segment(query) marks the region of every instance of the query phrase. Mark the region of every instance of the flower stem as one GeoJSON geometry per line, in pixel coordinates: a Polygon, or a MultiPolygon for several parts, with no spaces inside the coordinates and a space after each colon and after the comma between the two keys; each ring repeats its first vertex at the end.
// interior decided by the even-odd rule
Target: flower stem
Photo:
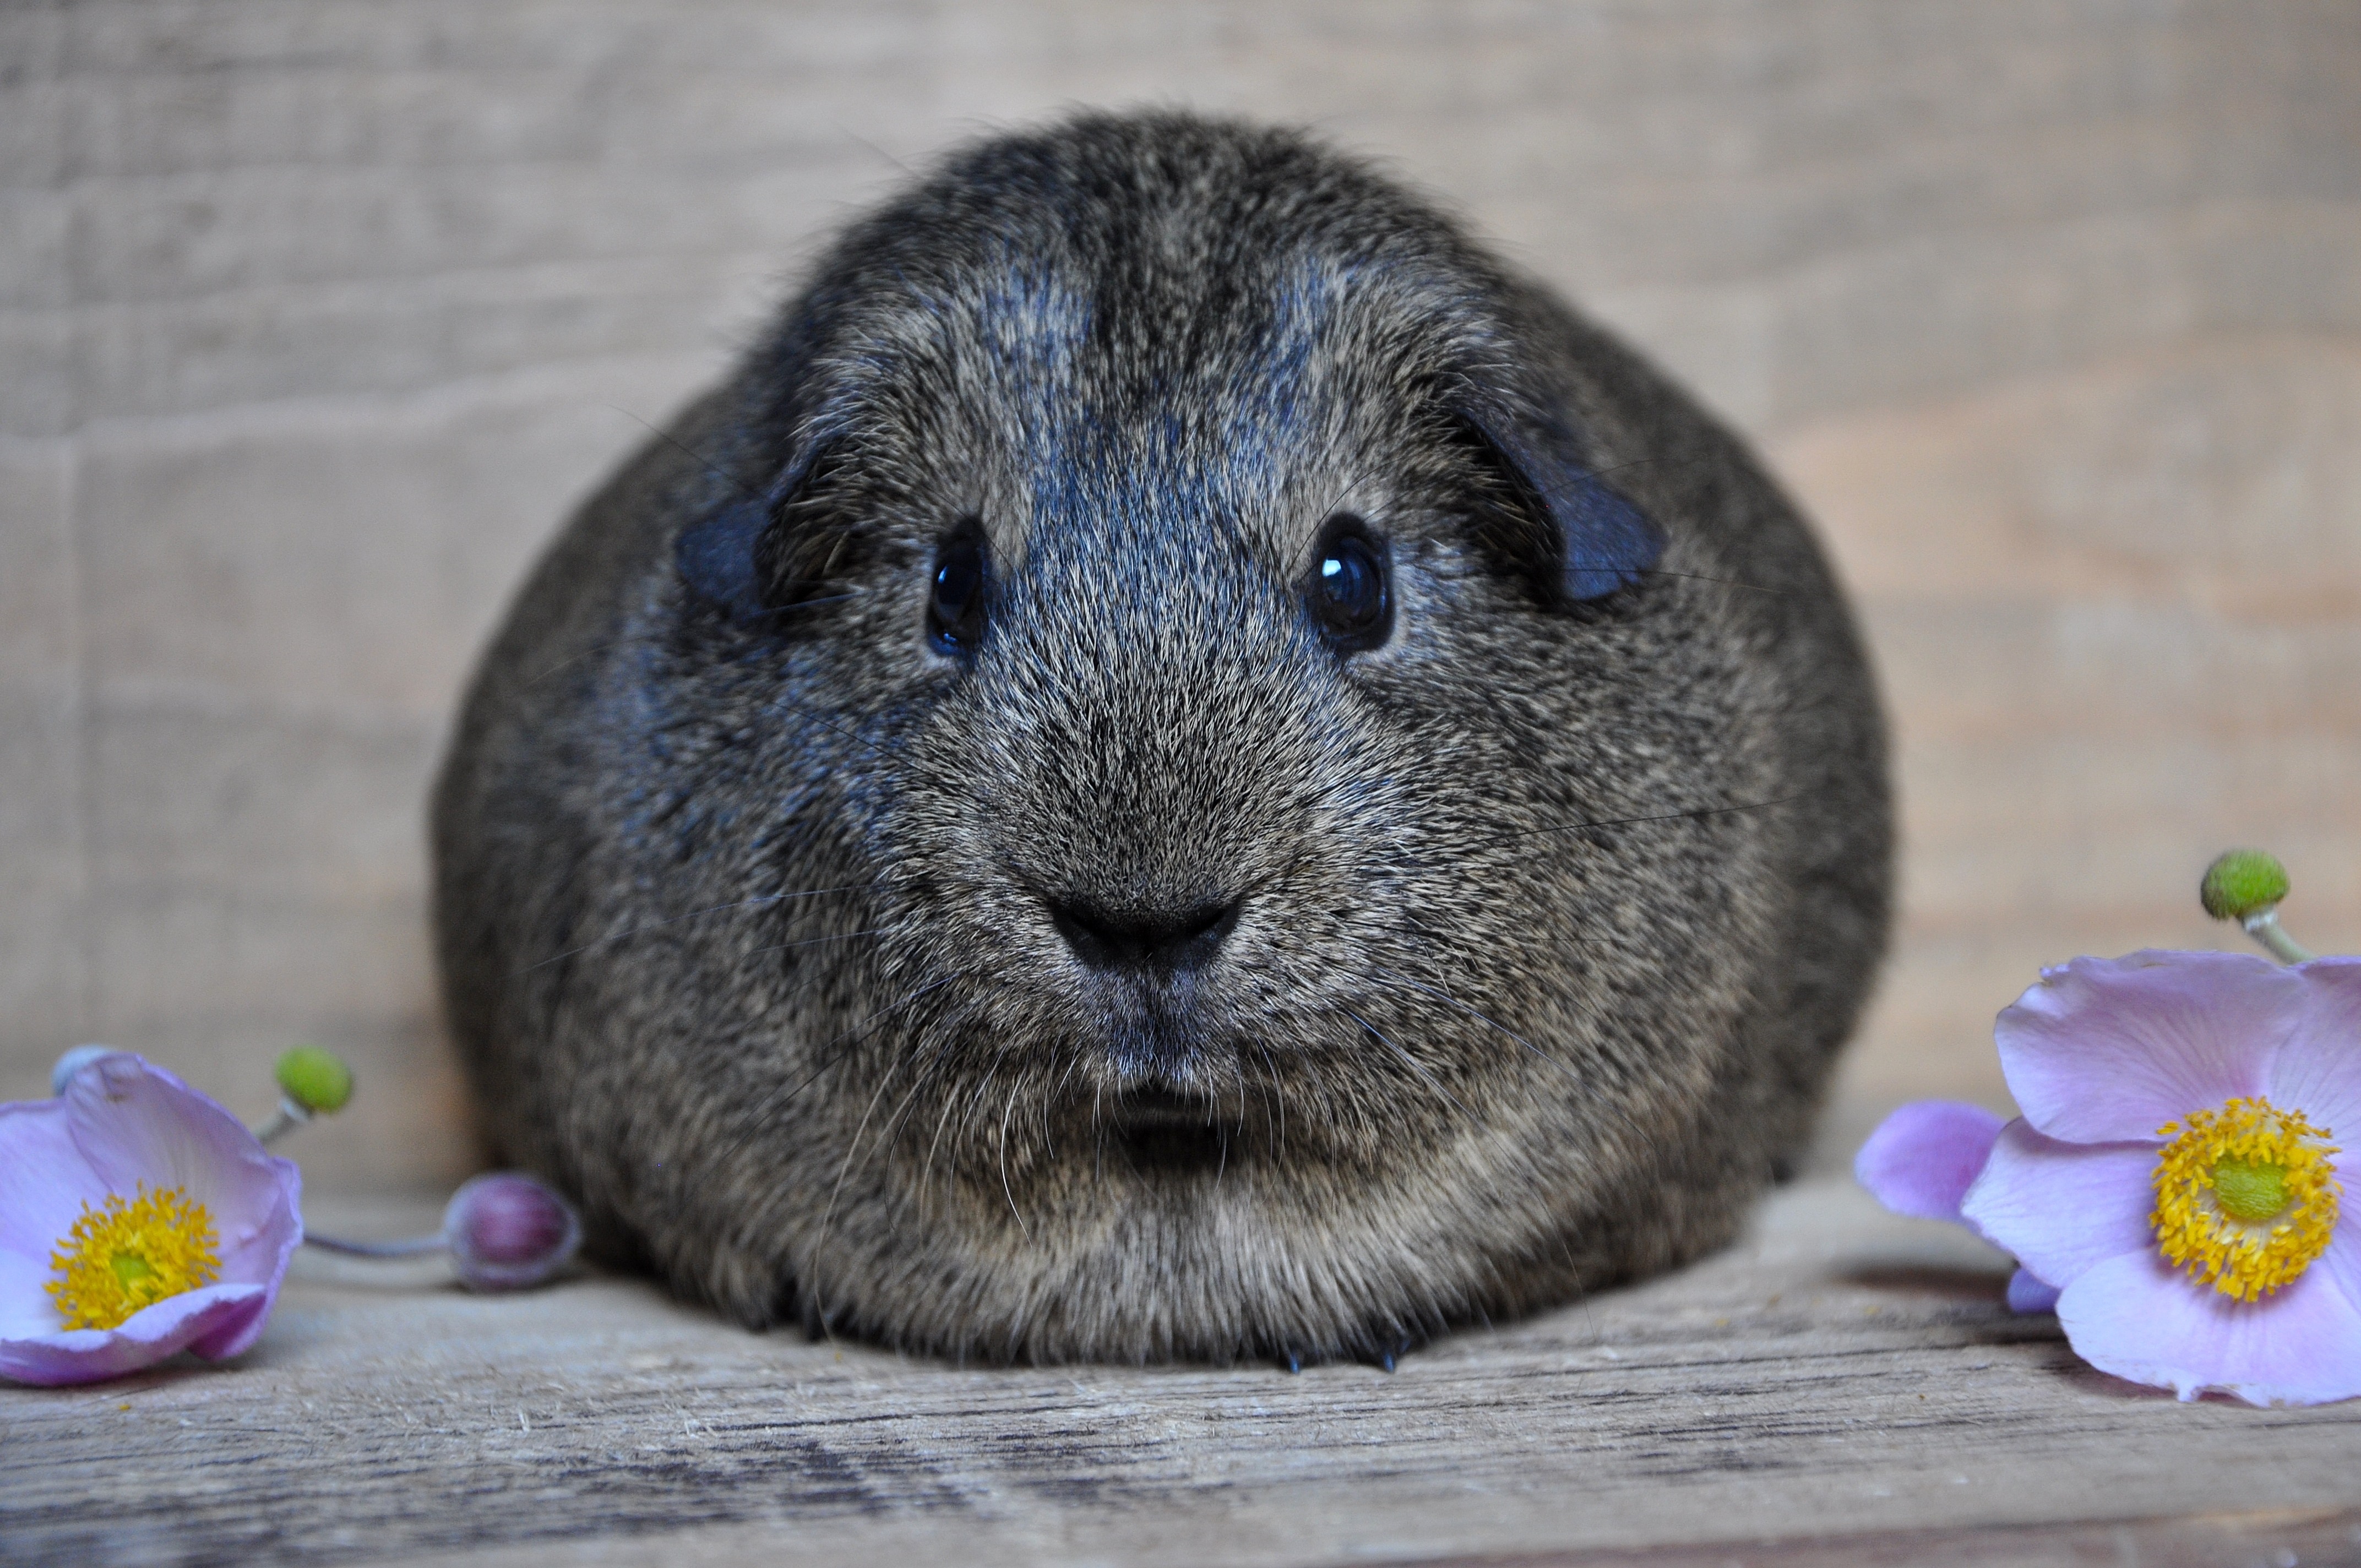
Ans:
{"type": "Polygon", "coordinates": [[[2283,963],[2302,963],[2316,956],[2294,940],[2279,923],[2275,905],[2246,915],[2240,923],[2246,932],[2283,963]]]}
{"type": "Polygon", "coordinates": [[[305,1244],[330,1252],[349,1255],[387,1258],[420,1255],[445,1250],[447,1245],[445,1237],[439,1234],[390,1242],[375,1243],[346,1240],[307,1232],[303,1239],[305,1244]]]}
{"type": "Polygon", "coordinates": [[[258,1142],[267,1146],[313,1120],[311,1112],[289,1098],[282,1097],[278,1107],[270,1117],[251,1130],[258,1142]]]}

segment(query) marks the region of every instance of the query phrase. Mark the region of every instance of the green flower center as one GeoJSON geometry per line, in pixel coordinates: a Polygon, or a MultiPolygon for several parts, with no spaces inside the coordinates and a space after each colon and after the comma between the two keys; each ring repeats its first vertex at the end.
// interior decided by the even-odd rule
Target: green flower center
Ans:
{"type": "Polygon", "coordinates": [[[140,1310],[164,1299],[215,1282],[219,1275],[218,1237],[206,1207],[188,1200],[183,1190],[151,1190],[141,1181],[133,1201],[109,1194],[99,1211],[83,1202],[82,1214],[50,1256],[53,1279],[45,1286],[69,1330],[117,1328],[140,1310]]]}
{"type": "Polygon", "coordinates": [[[2214,1198],[2223,1212],[2241,1222],[2258,1223],[2277,1215],[2287,1206],[2290,1197],[2286,1167],[2274,1163],[2250,1162],[2226,1157],[2218,1160],[2214,1168],[2214,1198]]]}
{"type": "Polygon", "coordinates": [[[2312,1125],[2298,1110],[2282,1111],[2262,1098],[2238,1097],[2215,1111],[2200,1110],[2157,1131],[2166,1140],[2152,1181],[2157,1202],[2149,1217],[2163,1259],[2234,1299],[2251,1302],[2294,1281],[2326,1250],[2335,1227],[2341,1197],[2327,1130],[2312,1125]]]}

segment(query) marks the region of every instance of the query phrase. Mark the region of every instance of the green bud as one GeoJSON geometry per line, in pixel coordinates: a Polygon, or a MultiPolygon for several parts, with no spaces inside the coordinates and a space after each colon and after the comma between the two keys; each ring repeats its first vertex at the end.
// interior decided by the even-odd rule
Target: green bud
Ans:
{"type": "Polygon", "coordinates": [[[354,1085],[351,1070],[343,1060],[330,1051],[316,1046],[301,1046],[285,1052],[276,1062],[276,1082],[291,1102],[313,1113],[329,1113],[340,1110],[348,1101],[354,1085]]]}
{"type": "Polygon", "coordinates": [[[2201,884],[2201,901],[2208,915],[2219,920],[2238,920],[2275,905],[2285,898],[2290,887],[2286,869],[2274,856],[2260,850],[2242,850],[2225,852],[2211,863],[2201,884]]]}

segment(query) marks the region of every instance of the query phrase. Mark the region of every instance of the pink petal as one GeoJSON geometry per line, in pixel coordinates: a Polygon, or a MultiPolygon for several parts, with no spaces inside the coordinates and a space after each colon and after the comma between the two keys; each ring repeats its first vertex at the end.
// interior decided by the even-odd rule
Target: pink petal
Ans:
{"type": "Polygon", "coordinates": [[[220,1238],[221,1282],[268,1283],[274,1291],[294,1244],[287,1233],[297,1189],[292,1163],[268,1156],[246,1127],[222,1107],[166,1071],[126,1052],[102,1058],[75,1075],[64,1096],[75,1145],[110,1190],[129,1198],[142,1180],[152,1188],[183,1187],[192,1200],[206,1206],[220,1238]]]}
{"type": "MultiPolygon", "coordinates": [[[[2057,1308],[2059,1321],[2076,1353],[2100,1369],[2132,1381],[2172,1388],[2185,1400],[2211,1388],[2226,1391],[2252,1404],[2312,1405],[2361,1395],[2361,1313],[2334,1277],[2317,1264],[2290,1284],[2254,1303],[2240,1302],[2180,1274],[2150,1249],[2104,1261],[2066,1286],[2057,1308]]],[[[2331,1251],[2348,1241],[2341,1232],[2331,1251]]]]}
{"type": "Polygon", "coordinates": [[[2234,1097],[2264,1093],[2270,1060],[2306,1013],[2306,987],[2300,976],[2251,953],[2144,951],[2115,960],[2079,958],[2048,971],[1996,1021],[1995,1038],[2008,1087],[2034,1127],[2054,1138],[2082,1144],[2154,1138],[2161,1125],[2234,1097]]]}
{"type": "Polygon", "coordinates": [[[2345,1149],[2348,1160],[2361,1154],[2361,958],[2335,957],[2314,959],[2290,970],[2303,987],[2305,1006],[2300,1021],[2272,1061],[2266,1092],[2278,1108],[2299,1111],[2345,1149]]]}
{"type": "Polygon", "coordinates": [[[1854,1166],[1855,1179],[1887,1209],[1907,1216],[1959,1222],[1960,1200],[1983,1167],[2002,1126],[2004,1118],[1982,1107],[1958,1102],[1928,1101],[1904,1104],[1882,1122],[1858,1153],[1854,1166]]]}
{"type": "Polygon", "coordinates": [[[2339,1218],[2329,1247],[2309,1270],[2308,1275],[2316,1273],[2335,1283],[2356,1311],[2361,1313],[2361,1212],[2356,1212],[2354,1193],[2347,1191],[2341,1195],[2339,1218]]]}
{"type": "Polygon", "coordinates": [[[249,1319],[257,1327],[269,1315],[269,1291],[252,1284],[217,1284],[171,1297],[143,1310],[115,1330],[61,1330],[0,1340],[0,1376],[41,1386],[58,1386],[102,1380],[153,1365],[205,1338],[236,1334],[249,1319]]]}
{"type": "Polygon", "coordinates": [[[2006,1303],[2012,1312],[2022,1314],[2034,1314],[2054,1310],[2060,1295],[2059,1290],[2020,1266],[2012,1276],[2006,1289],[2006,1303]]]}
{"type": "Polygon", "coordinates": [[[270,1162],[278,1190],[278,1201],[234,1257],[225,1244],[221,1275],[227,1280],[236,1267],[238,1277],[253,1278],[258,1273],[264,1295],[259,1309],[247,1317],[230,1319],[191,1342],[189,1348],[201,1358],[218,1361],[242,1353],[252,1346],[262,1332],[291,1261],[302,1240],[303,1230],[300,1213],[301,1170],[292,1161],[273,1158],[270,1162]]]}
{"type": "Polygon", "coordinates": [[[85,1201],[97,1204],[107,1191],[72,1144],[65,1104],[52,1100],[0,1104],[0,1338],[55,1331],[60,1320],[44,1287],[52,1277],[49,1258],[58,1243],[69,1234],[85,1201]]]}
{"type": "Polygon", "coordinates": [[[2021,1118],[2004,1126],[1983,1170],[1962,1201],[1962,1218],[1993,1243],[2011,1253],[2037,1277],[2063,1288],[2098,1264],[2125,1253],[2154,1251],[2151,1180],[2158,1156],[2158,1144],[2070,1144],[2043,1136],[2021,1118]]]}

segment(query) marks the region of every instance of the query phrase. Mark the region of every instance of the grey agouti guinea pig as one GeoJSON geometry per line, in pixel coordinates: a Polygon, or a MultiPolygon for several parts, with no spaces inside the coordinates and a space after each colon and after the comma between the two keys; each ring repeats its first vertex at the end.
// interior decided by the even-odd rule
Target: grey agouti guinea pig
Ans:
{"type": "Polygon", "coordinates": [[[435,796],[436,912],[449,1014],[494,1140],[579,1200],[595,1245],[753,1325],[790,1316],[898,1346],[986,1360],[1365,1357],[1676,1263],[1720,1242],[1798,1146],[1883,944],[1890,834],[1880,716],[1858,638],[1806,529],[1736,441],[1648,367],[1392,182],[1297,134],[1174,115],[1091,115],[972,145],[846,231],[760,347],[586,506],[533,575],[478,674],[435,796]]]}

